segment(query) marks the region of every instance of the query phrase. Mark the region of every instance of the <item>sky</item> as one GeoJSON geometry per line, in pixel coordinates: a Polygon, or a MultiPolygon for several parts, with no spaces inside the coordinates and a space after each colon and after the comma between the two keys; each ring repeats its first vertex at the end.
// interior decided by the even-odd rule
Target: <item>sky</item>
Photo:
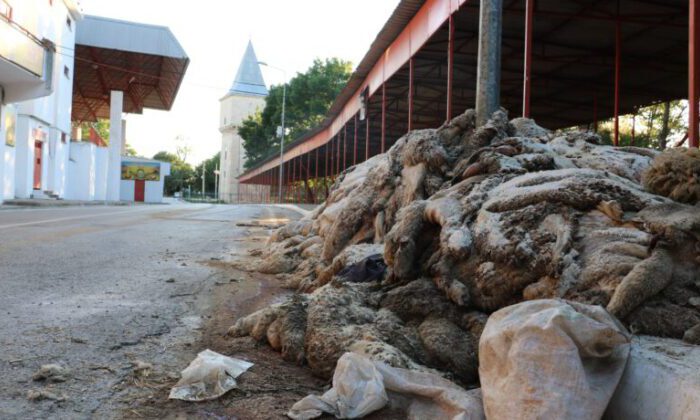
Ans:
{"type": "MultiPolygon", "coordinates": [[[[190,64],[174,105],[171,111],[144,110],[142,115],[126,115],[127,124],[126,133],[127,143],[134,147],[140,156],[151,157],[160,150],[175,152],[177,136],[183,137],[191,150],[186,160],[194,164],[211,157],[221,149],[221,136],[218,130],[219,118],[219,99],[225,95],[231,85],[249,39],[253,42],[258,59],[285,70],[288,79],[308,68],[315,58],[340,57],[357,65],[400,0],[208,0],[186,1],[162,0],[80,0],[84,13],[145,23],[168,26],[190,57],[190,64]]],[[[263,74],[268,85],[282,83],[284,78],[281,72],[263,66],[263,74]]]]}

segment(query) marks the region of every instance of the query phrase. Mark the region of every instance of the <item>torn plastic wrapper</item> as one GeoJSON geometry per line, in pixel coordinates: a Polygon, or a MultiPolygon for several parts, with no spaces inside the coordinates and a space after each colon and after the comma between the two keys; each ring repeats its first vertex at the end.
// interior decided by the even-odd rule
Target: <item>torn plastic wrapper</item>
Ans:
{"type": "Polygon", "coordinates": [[[228,357],[207,349],[199,353],[186,369],[181,372],[181,379],[171,390],[168,398],[188,401],[203,401],[217,398],[237,386],[236,378],[253,366],[250,362],[228,357]]]}
{"type": "Polygon", "coordinates": [[[310,395],[296,403],[286,415],[295,420],[305,420],[319,417],[325,412],[333,415],[338,418],[360,418],[384,407],[390,398],[387,392],[401,394],[411,398],[412,402],[408,408],[408,419],[439,418],[466,420],[484,419],[484,415],[479,390],[466,391],[455,384],[435,374],[414,371],[392,367],[380,362],[374,362],[365,356],[354,353],[346,353],[339,359],[333,378],[333,387],[322,396],[310,395]]]}

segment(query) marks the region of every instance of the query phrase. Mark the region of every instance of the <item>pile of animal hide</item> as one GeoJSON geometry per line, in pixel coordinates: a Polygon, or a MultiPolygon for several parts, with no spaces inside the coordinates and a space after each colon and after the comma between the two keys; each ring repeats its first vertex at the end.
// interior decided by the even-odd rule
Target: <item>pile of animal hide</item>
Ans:
{"type": "Polygon", "coordinates": [[[700,210],[697,206],[700,155],[678,150],[662,154],[645,148],[601,146],[599,136],[588,132],[549,132],[527,119],[508,120],[505,110],[497,111],[485,126],[475,127],[475,114],[471,109],[438,129],[413,131],[397,141],[389,150],[347,170],[337,178],[326,202],[307,217],[276,230],[260,254],[257,271],[276,274],[298,292],[290,299],[238,320],[230,330],[232,336],[250,335],[280,351],[286,360],[308,364],[315,374],[330,378],[339,357],[349,350],[396,367],[438,373],[465,385],[477,383],[477,343],[490,312],[528,299],[555,298],[603,306],[633,333],[699,341],[700,309],[700,210]],[[341,274],[363,272],[367,258],[374,258],[370,277],[341,274]],[[376,276],[376,254],[381,254],[386,267],[384,274],[376,276]]]}

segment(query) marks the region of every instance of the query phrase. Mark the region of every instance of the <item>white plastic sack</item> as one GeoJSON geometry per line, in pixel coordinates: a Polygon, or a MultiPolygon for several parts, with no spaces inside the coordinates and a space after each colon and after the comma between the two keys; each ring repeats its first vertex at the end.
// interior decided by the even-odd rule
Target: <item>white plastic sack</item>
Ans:
{"type": "Polygon", "coordinates": [[[573,419],[600,419],[604,412],[621,378],[630,350],[630,336],[620,324],[601,307],[556,300],[532,300],[501,309],[490,316],[481,337],[479,347],[479,369],[485,413],[489,419],[537,419],[550,418],[573,419]]]}
{"type": "Polygon", "coordinates": [[[189,401],[200,401],[214,399],[237,387],[236,378],[253,366],[250,362],[228,357],[207,349],[199,353],[197,357],[181,373],[181,378],[171,390],[168,398],[189,401]]]}
{"type": "Polygon", "coordinates": [[[409,419],[420,419],[433,418],[463,420],[479,420],[484,418],[480,395],[478,390],[467,392],[455,384],[437,375],[392,367],[380,362],[374,362],[365,356],[354,353],[345,353],[338,361],[333,379],[333,387],[322,396],[310,395],[296,403],[287,415],[294,420],[304,420],[319,417],[324,412],[329,413],[338,418],[360,418],[385,406],[390,401],[386,391],[403,394],[410,397],[412,402],[408,409],[409,419]]]}

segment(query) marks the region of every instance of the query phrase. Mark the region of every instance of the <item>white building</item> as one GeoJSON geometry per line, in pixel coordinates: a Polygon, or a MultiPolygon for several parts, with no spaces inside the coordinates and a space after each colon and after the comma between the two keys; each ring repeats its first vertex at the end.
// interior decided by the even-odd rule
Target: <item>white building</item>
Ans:
{"type": "Polygon", "coordinates": [[[265,98],[268,94],[252,43],[250,41],[239,66],[235,79],[229,91],[220,101],[220,123],[219,128],[222,135],[222,144],[220,158],[219,199],[225,202],[239,202],[239,185],[237,177],[244,172],[244,168],[246,157],[242,139],[238,133],[238,127],[248,117],[265,106],[265,98]]]}
{"type": "Polygon", "coordinates": [[[0,120],[2,124],[0,128],[0,172],[4,187],[0,189],[0,201],[4,198],[27,198],[45,192],[61,196],[65,195],[67,166],[70,146],[72,89],[74,66],[71,49],[75,44],[76,23],[83,18],[75,0],[52,1],[40,0],[0,0],[0,120]]]}
{"type": "Polygon", "coordinates": [[[146,108],[169,110],[172,106],[189,63],[188,57],[170,30],[164,27],[82,15],[76,0],[0,0],[0,158],[0,204],[3,199],[49,198],[118,201],[124,196],[135,196],[121,194],[122,156],[125,145],[125,124],[122,113],[140,113],[146,108]],[[92,122],[100,118],[110,118],[110,146],[81,142],[79,138],[71,138],[71,122],[92,122]]]}

